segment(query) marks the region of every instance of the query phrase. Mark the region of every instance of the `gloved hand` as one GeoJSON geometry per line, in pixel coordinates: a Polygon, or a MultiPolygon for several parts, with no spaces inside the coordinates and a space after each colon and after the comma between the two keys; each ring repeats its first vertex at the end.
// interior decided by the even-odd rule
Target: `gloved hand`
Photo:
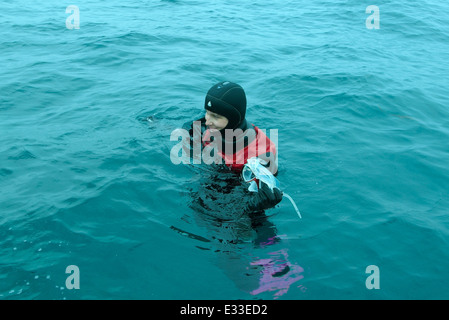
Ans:
{"type": "Polygon", "coordinates": [[[258,192],[253,197],[249,202],[247,209],[252,212],[257,211],[268,209],[273,207],[282,201],[283,196],[283,192],[276,188],[272,190],[264,183],[260,181],[260,187],[258,192]]]}

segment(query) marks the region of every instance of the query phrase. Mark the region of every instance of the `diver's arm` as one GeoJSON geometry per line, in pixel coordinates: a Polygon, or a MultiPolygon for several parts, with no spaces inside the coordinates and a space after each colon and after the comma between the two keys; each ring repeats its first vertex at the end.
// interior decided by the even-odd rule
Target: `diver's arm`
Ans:
{"type": "Polygon", "coordinates": [[[247,207],[247,211],[251,212],[265,210],[273,207],[282,201],[283,196],[283,192],[276,188],[272,190],[264,183],[260,182],[261,186],[258,191],[249,201],[247,207]]]}

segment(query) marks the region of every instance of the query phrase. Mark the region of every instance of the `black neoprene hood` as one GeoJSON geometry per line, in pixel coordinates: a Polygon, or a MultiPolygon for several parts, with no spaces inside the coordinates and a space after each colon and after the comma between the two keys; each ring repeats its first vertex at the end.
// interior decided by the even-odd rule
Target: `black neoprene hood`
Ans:
{"type": "Polygon", "coordinates": [[[247,102],[245,93],[242,87],[234,82],[224,81],[212,86],[207,93],[205,100],[205,109],[223,116],[227,118],[229,122],[225,129],[236,129],[242,124],[245,119],[247,102]]]}

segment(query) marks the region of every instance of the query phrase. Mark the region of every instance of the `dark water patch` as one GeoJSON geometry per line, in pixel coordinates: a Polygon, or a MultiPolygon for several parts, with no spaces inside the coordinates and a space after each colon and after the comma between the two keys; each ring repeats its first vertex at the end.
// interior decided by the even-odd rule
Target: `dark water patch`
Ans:
{"type": "Polygon", "coordinates": [[[23,150],[19,152],[14,155],[8,157],[9,160],[22,160],[35,159],[37,158],[34,154],[29,151],[25,149],[23,149],[23,150]]]}
{"type": "Polygon", "coordinates": [[[13,174],[13,171],[9,169],[5,168],[0,168],[0,176],[7,176],[13,174]]]}

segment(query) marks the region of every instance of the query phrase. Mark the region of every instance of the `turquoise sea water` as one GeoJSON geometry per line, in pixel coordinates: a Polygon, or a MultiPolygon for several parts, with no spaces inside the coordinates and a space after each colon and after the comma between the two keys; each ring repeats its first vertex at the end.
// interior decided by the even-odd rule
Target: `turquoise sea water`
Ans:
{"type": "MultiPolygon", "coordinates": [[[[31,3],[23,1],[0,1],[0,299],[445,299],[449,299],[449,117],[448,104],[449,70],[449,30],[447,2],[434,0],[412,1],[221,1],[92,1],[31,3]],[[223,179],[206,169],[172,164],[170,133],[187,121],[201,115],[205,92],[221,79],[237,82],[245,88],[248,98],[247,119],[264,129],[278,129],[279,175],[284,190],[295,199],[303,217],[300,221],[287,198],[277,207],[266,212],[269,217],[251,224],[247,219],[216,221],[194,207],[193,202],[207,189],[208,181],[223,179]],[[66,267],[72,265],[79,267],[80,289],[66,287],[66,267]],[[366,28],[367,6],[379,6],[380,29],[366,28]],[[367,266],[378,266],[380,289],[366,288],[367,266]],[[67,29],[68,5],[77,5],[80,15],[79,29],[67,29]]],[[[239,199],[222,204],[218,193],[215,211],[222,216],[238,208],[239,199]]]]}

